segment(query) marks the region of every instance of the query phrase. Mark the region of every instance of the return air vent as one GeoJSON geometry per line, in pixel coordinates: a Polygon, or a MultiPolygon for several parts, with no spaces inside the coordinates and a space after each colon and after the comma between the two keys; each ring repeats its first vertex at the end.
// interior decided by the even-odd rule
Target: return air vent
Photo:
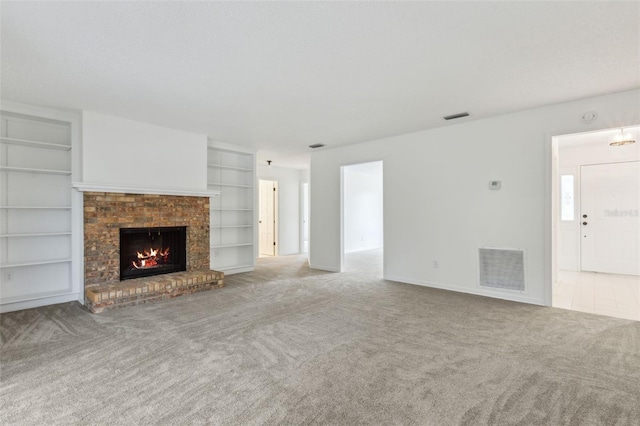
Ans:
{"type": "Polygon", "coordinates": [[[458,119],[459,118],[468,117],[470,113],[466,112],[462,112],[462,113],[455,114],[442,117],[446,120],[458,119]]]}
{"type": "Polygon", "coordinates": [[[521,291],[525,291],[524,266],[524,251],[519,249],[479,248],[479,280],[480,286],[489,288],[521,291]]]}
{"type": "Polygon", "coordinates": [[[314,149],[323,147],[326,145],[319,143],[315,144],[314,144],[307,146],[310,148],[314,149]]]}

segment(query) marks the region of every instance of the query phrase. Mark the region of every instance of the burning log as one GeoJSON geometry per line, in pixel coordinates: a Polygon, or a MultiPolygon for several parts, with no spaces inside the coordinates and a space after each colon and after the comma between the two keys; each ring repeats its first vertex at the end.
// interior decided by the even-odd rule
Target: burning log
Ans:
{"type": "Polygon", "coordinates": [[[161,264],[168,263],[169,248],[162,250],[160,248],[156,249],[150,248],[149,251],[145,250],[141,253],[142,252],[136,252],[138,260],[132,260],[132,267],[136,269],[144,269],[153,267],[157,266],[161,264]]]}

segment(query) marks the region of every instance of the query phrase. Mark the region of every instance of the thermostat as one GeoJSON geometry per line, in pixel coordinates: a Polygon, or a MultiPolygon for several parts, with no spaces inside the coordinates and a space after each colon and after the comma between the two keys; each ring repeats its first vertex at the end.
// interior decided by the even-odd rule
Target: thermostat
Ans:
{"type": "Polygon", "coordinates": [[[501,189],[501,181],[499,180],[491,180],[493,181],[489,181],[489,189],[493,190],[497,190],[501,189]]]}

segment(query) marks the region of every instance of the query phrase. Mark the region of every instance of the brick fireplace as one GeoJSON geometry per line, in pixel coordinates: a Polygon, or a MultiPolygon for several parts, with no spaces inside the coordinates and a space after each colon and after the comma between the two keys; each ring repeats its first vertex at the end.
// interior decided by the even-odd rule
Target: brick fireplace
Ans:
{"type": "Polygon", "coordinates": [[[84,261],[85,301],[88,308],[96,313],[108,308],[143,303],[148,301],[167,298],[223,286],[223,274],[209,269],[209,197],[147,194],[133,194],[102,192],[84,192],[84,261]],[[186,272],[120,281],[120,236],[121,228],[150,228],[153,227],[186,227],[186,272]]]}

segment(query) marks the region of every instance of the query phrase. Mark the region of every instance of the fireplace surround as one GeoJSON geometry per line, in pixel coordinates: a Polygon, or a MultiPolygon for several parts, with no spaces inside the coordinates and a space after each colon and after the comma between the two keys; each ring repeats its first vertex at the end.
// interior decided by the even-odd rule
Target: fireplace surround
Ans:
{"type": "MultiPolygon", "coordinates": [[[[223,286],[223,274],[210,270],[209,196],[192,196],[83,191],[84,215],[84,264],[85,302],[90,311],[96,313],[106,309],[168,298],[223,286]],[[141,278],[121,280],[120,229],[144,229],[148,231],[151,227],[166,228],[184,227],[186,271],[141,278]]],[[[144,250],[159,248],[153,245],[142,249],[141,254],[145,257],[144,250]]]]}
{"type": "Polygon", "coordinates": [[[209,197],[170,196],[147,194],[84,192],[84,234],[85,288],[120,280],[120,228],[140,228],[186,226],[186,271],[210,269],[209,212],[209,197]]]}

